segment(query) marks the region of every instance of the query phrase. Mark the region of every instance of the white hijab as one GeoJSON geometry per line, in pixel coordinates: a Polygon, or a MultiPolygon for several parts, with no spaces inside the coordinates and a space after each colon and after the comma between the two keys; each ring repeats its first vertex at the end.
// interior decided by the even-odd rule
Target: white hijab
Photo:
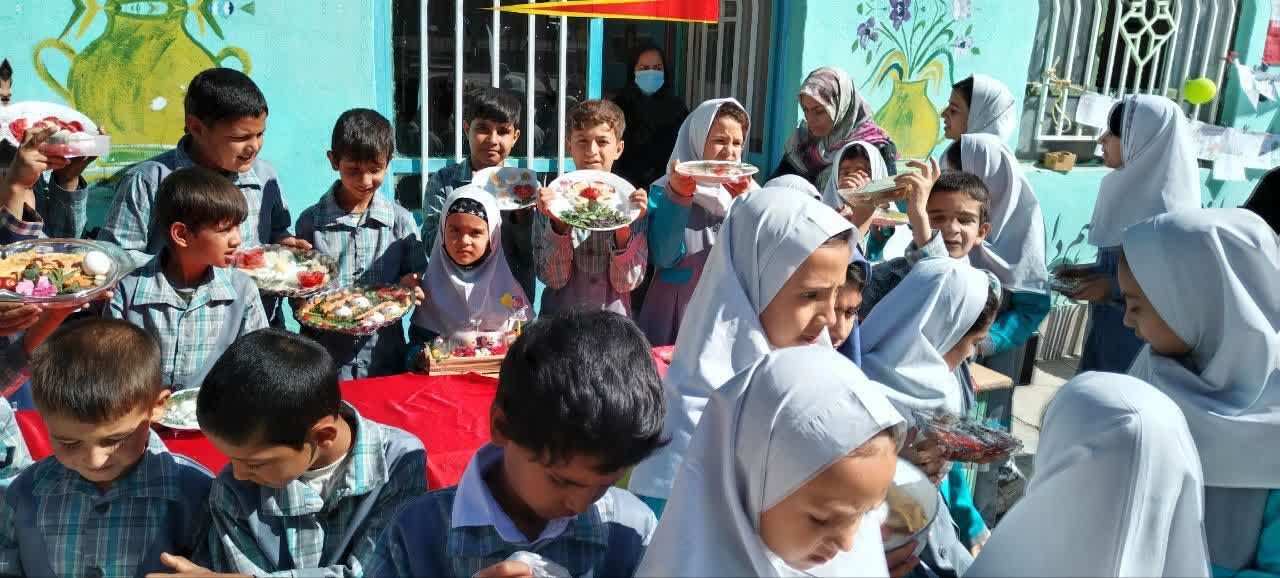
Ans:
{"type": "Polygon", "coordinates": [[[831,172],[825,186],[822,199],[824,203],[833,208],[838,209],[845,204],[838,195],[839,185],[839,164],[845,157],[846,152],[852,147],[859,147],[863,149],[863,153],[869,160],[871,171],[870,178],[874,180],[889,177],[887,166],[883,157],[875,146],[863,141],[855,141],[844,146],[834,158],[831,172]]]}
{"type": "Polygon", "coordinates": [[[962,169],[980,177],[989,190],[991,231],[980,249],[970,254],[971,263],[976,267],[992,271],[1003,284],[1017,290],[1041,293],[1048,293],[1048,272],[1045,257],[1045,233],[1043,216],[1037,199],[1014,154],[998,137],[987,134],[966,134],[960,140],[962,169]]]}
{"type": "Polygon", "coordinates": [[[969,109],[967,134],[989,134],[998,137],[1000,141],[1006,144],[1010,143],[1017,123],[1017,112],[1013,95],[1003,83],[990,76],[983,74],[973,74],[973,91],[969,109]]]}
{"type": "MultiPolygon", "coordinates": [[[[852,363],[831,348],[820,345],[785,349],[767,354],[712,394],[703,421],[695,434],[664,515],[639,566],[637,576],[672,577],[769,576],[800,575],[771,553],[758,534],[761,515],[829,467],[887,428],[902,429],[903,420],[879,390],[852,363]]],[[[888,576],[878,523],[864,518],[850,550],[808,573],[825,576],[888,576]]]]}
{"type": "Polygon", "coordinates": [[[656,498],[667,498],[685,450],[710,395],[724,383],[772,350],[758,317],[801,264],[830,237],[849,230],[852,226],[841,216],[818,201],[799,196],[789,189],[762,189],[738,197],[720,229],[720,238],[714,247],[679,328],[673,359],[664,380],[667,409],[664,432],[672,441],[634,469],[629,488],[638,494],[656,498]]]}
{"type": "Polygon", "coordinates": [[[1052,400],[1045,413],[1034,469],[1024,497],[1006,514],[964,578],[1040,576],[1177,577],[1208,577],[1210,572],[1202,522],[1204,513],[1200,462],[1182,413],[1170,399],[1148,384],[1126,375],[1089,372],[1070,380],[1052,400]]]}
{"type": "Polygon", "coordinates": [[[504,295],[508,294],[532,305],[511,272],[502,247],[501,213],[493,196],[478,186],[468,185],[454,189],[442,206],[441,225],[432,246],[431,258],[421,285],[427,297],[414,313],[414,323],[446,337],[456,331],[471,329],[473,319],[481,322],[480,330],[497,331],[515,312],[502,303],[504,295]],[[444,248],[445,222],[450,207],[458,200],[464,198],[480,202],[484,208],[489,229],[489,253],[479,265],[465,269],[456,264],[444,248]]]}
{"type": "Polygon", "coordinates": [[[987,273],[956,259],[939,257],[920,260],[907,276],[875,306],[860,327],[863,351],[861,367],[868,377],[886,386],[889,399],[910,421],[912,411],[940,409],[956,414],[964,413],[965,395],[952,370],[948,368],[943,356],[956,346],[977,320],[987,301],[989,293],[998,282],[987,273]]]}
{"type": "Polygon", "coordinates": [[[1201,206],[1199,171],[1195,151],[1187,121],[1181,108],[1167,98],[1149,95],[1137,95],[1125,98],[1118,106],[1123,106],[1122,141],[1124,165],[1103,178],[1095,206],[1088,240],[1095,248],[1119,246],[1125,227],[1163,213],[1201,206]]]}
{"type": "MultiPolygon", "coordinates": [[[[736,99],[730,98],[705,100],[686,117],[679,130],[674,148],[669,158],[668,165],[672,161],[689,162],[703,160],[703,154],[710,130],[721,107],[728,103],[746,110],[736,99]]],[[[724,218],[733,197],[722,185],[713,185],[697,184],[692,201],[714,218],[724,218]]],[[[653,185],[669,189],[669,175],[665,175],[656,181],[653,185]]]]}
{"type": "Polygon", "coordinates": [[[788,174],[780,176],[774,178],[765,183],[764,188],[788,188],[804,194],[810,197],[818,200],[822,200],[822,195],[815,186],[802,176],[794,174],[788,174]]]}

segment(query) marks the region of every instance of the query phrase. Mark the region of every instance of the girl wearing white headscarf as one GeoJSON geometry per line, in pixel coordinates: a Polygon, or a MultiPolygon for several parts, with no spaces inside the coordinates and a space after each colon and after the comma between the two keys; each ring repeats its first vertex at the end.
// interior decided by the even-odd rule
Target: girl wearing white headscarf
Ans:
{"type": "Polygon", "coordinates": [[[1003,144],[1010,145],[1017,122],[1017,112],[1014,97],[1006,85],[992,77],[982,74],[974,75],[954,85],[948,107],[941,112],[944,123],[945,137],[958,142],[961,136],[967,134],[989,134],[998,137],[1003,144]]]}
{"type": "Polygon", "coordinates": [[[1090,226],[1088,242],[1098,248],[1097,269],[1099,276],[1073,297],[1091,302],[1089,328],[1079,369],[1082,373],[1091,370],[1125,372],[1141,347],[1141,342],[1123,323],[1123,305],[1115,277],[1123,231],[1128,226],[1166,212],[1201,207],[1199,171],[1187,121],[1181,108],[1167,98],[1148,95],[1128,96],[1112,110],[1107,131],[1100,137],[1107,166],[1116,169],[1103,179],[1090,226]]]}
{"type": "Polygon", "coordinates": [[[792,174],[788,174],[773,178],[764,184],[763,188],[786,188],[794,190],[807,196],[818,200],[822,200],[822,193],[809,181],[798,175],[792,174]]]}
{"type": "MultiPolygon", "coordinates": [[[[739,186],[694,184],[688,196],[675,191],[669,174],[657,180],[649,189],[652,206],[649,216],[649,255],[656,272],[647,292],[642,310],[636,321],[654,346],[673,345],[685,310],[697,284],[729,206],[735,196],[760,187],[749,177],[739,186]]],[[[705,160],[741,160],[742,142],[727,142],[735,137],[744,139],[750,130],[747,112],[734,98],[706,100],[683,121],[669,163],[705,160]],[[741,133],[731,134],[732,130],[720,129],[714,135],[718,122],[741,133]],[[716,157],[705,157],[709,149],[717,152],[716,157]],[[712,137],[724,142],[712,143],[712,137]]]]}
{"type": "Polygon", "coordinates": [[[1128,372],[1167,393],[1182,409],[1203,462],[1206,491],[1206,532],[1213,564],[1232,573],[1252,570],[1280,574],[1280,451],[1275,446],[1280,437],[1280,253],[1280,240],[1260,216],[1243,209],[1194,209],[1164,214],[1131,227],[1124,233],[1120,280],[1128,300],[1128,320],[1147,343],[1128,372]]]}
{"type": "MultiPolygon", "coordinates": [[[[863,515],[850,544],[851,528],[824,528],[813,553],[830,559],[814,568],[783,561],[792,557],[771,539],[776,534],[765,514],[835,465],[865,446],[873,454],[854,458],[860,476],[877,481],[874,493],[850,486],[846,491],[851,500],[869,500],[872,509],[882,500],[894,470],[896,443],[904,434],[903,419],[881,393],[855,366],[828,347],[810,346],[776,351],[753,363],[711,395],[703,420],[691,443],[673,491],[670,510],[658,526],[638,570],[637,576],[672,577],[769,576],[888,576],[879,530],[880,522],[873,514],[863,515]],[[884,440],[877,449],[870,442],[887,433],[896,441],[884,440]]],[[[813,524],[791,525],[783,531],[809,535],[813,524]]]]}
{"type": "Polygon", "coordinates": [[[1022,499],[1006,514],[964,577],[983,578],[1036,576],[1181,577],[1208,577],[1210,571],[1203,526],[1204,506],[1200,460],[1181,411],[1169,398],[1145,382],[1118,374],[1089,372],[1069,381],[1050,403],[1044,415],[1032,478],[1022,499]]]}
{"type": "Polygon", "coordinates": [[[869,142],[878,149],[886,163],[892,163],[897,157],[897,151],[888,134],[873,122],[871,108],[864,98],[858,94],[848,73],[838,67],[822,67],[811,72],[801,86],[798,96],[804,109],[805,118],[785,143],[786,154],[770,178],[788,174],[800,174],[819,188],[825,186],[837,158],[836,154],[849,143],[856,141],[869,142]]]}
{"type": "MultiPolygon", "coordinates": [[[[725,382],[774,349],[760,317],[796,271],[816,252],[836,236],[851,235],[849,223],[819,201],[805,198],[788,189],[763,189],[738,197],[722,226],[720,235],[682,321],[673,359],[664,379],[667,407],[664,432],[671,442],[633,470],[629,488],[660,512],[662,502],[668,497],[683,455],[710,395],[725,382]]],[[[831,346],[824,330],[817,341],[831,346]]]]}
{"type": "Polygon", "coordinates": [[[532,317],[530,302],[511,272],[503,249],[501,213],[492,195],[478,186],[468,185],[454,190],[443,204],[441,225],[432,245],[431,258],[421,284],[426,297],[413,316],[410,332],[414,355],[412,369],[421,367],[420,347],[438,336],[448,337],[455,332],[467,330],[498,331],[517,311],[503,302],[515,303],[517,299],[526,305],[526,316],[532,317]],[[471,265],[461,266],[449,252],[446,246],[447,219],[455,213],[464,213],[484,219],[488,225],[488,245],[485,255],[471,265]]]}
{"type": "MultiPolygon", "coordinates": [[[[999,306],[999,282],[990,274],[951,257],[925,258],[917,263],[906,277],[876,305],[861,326],[862,368],[868,377],[886,387],[886,394],[908,421],[913,422],[913,412],[936,410],[964,416],[973,404],[973,393],[963,362],[985,336],[999,306]]],[[[927,551],[921,560],[937,573],[961,574],[972,560],[969,549],[985,539],[987,528],[971,500],[967,482],[959,469],[952,469],[940,488],[950,507],[940,512],[929,533],[927,551]],[[953,516],[959,525],[959,536],[952,526],[953,516]]]]}

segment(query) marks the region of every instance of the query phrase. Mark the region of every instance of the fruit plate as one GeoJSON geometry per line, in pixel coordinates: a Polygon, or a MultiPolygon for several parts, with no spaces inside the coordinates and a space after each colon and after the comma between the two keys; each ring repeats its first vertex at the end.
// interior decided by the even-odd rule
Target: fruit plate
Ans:
{"type": "Polygon", "coordinates": [[[165,412],[157,423],[169,429],[181,431],[194,431],[200,429],[197,417],[197,400],[199,392],[199,387],[177,391],[170,395],[166,402],[165,412]]]}
{"type": "Polygon", "coordinates": [[[303,325],[322,331],[336,332],[359,336],[370,335],[385,327],[397,323],[413,307],[413,297],[410,290],[397,285],[356,285],[326,291],[313,296],[294,310],[296,319],[303,325]]]}
{"type": "Polygon", "coordinates": [[[976,463],[990,463],[1007,458],[1022,448],[1022,442],[1009,433],[971,418],[962,417],[941,411],[930,411],[915,413],[915,423],[920,429],[921,434],[936,441],[943,452],[942,457],[949,461],[976,463]]]}
{"type": "Polygon", "coordinates": [[[93,300],[112,288],[135,268],[132,257],[114,244],[82,239],[36,239],[14,243],[0,248],[0,301],[32,303],[51,308],[74,308],[93,300]]]}
{"type": "Polygon", "coordinates": [[[233,266],[248,275],[262,292],[293,298],[307,297],[332,288],[337,269],[336,262],[329,256],[316,251],[281,245],[272,244],[243,249],[235,255],[233,266]]]}
{"type": "Polygon", "coordinates": [[[905,224],[909,222],[909,218],[907,214],[891,209],[877,208],[871,219],[871,225],[879,227],[894,227],[905,224]]]}
{"type": "Polygon", "coordinates": [[[575,228],[594,231],[612,231],[629,225],[639,217],[640,210],[629,206],[629,196],[636,189],[624,179],[611,173],[592,170],[583,170],[565,174],[551,183],[548,187],[559,194],[548,203],[548,209],[561,221],[575,228]]]}
{"type": "Polygon", "coordinates": [[[711,184],[722,184],[736,181],[758,173],[758,168],[746,163],[731,161],[711,161],[703,161],[681,162],[676,168],[677,172],[690,177],[699,182],[711,184]]]}
{"type": "Polygon", "coordinates": [[[85,156],[104,156],[110,152],[110,137],[98,135],[98,126],[84,114],[63,105],[53,103],[28,101],[0,108],[0,138],[16,146],[20,146],[27,130],[45,120],[56,121],[63,128],[41,146],[40,150],[46,154],[68,157],[85,156]]]}
{"type": "Polygon", "coordinates": [[[941,505],[941,496],[937,488],[919,468],[902,458],[898,458],[894,476],[886,501],[882,505],[884,516],[884,548],[886,552],[895,550],[913,541],[917,541],[916,551],[917,555],[924,546],[923,537],[935,519],[941,505]]]}
{"type": "Polygon", "coordinates": [[[523,209],[533,206],[536,202],[538,189],[540,185],[535,171],[516,167],[490,167],[477,172],[473,177],[473,183],[482,184],[484,189],[495,197],[499,209],[503,211],[510,211],[523,209]]]}

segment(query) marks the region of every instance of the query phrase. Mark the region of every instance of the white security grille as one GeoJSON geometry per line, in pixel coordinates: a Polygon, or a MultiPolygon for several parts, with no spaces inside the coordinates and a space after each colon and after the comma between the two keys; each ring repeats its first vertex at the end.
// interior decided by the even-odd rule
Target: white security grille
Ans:
{"type": "Polygon", "coordinates": [[[691,107],[707,99],[729,97],[736,97],[752,115],[761,120],[754,123],[744,152],[759,151],[763,134],[767,87],[765,71],[768,67],[768,42],[761,43],[761,38],[769,38],[770,9],[772,4],[771,0],[720,0],[720,18],[716,24],[695,24],[687,27],[685,83],[685,100],[691,107]]]}
{"type": "MultiPolygon", "coordinates": [[[[1042,53],[1034,55],[1028,90],[1027,110],[1033,114],[1035,141],[1083,141],[1095,139],[1099,130],[1073,123],[1074,105],[1082,90],[1115,96],[1138,93],[1163,95],[1178,101],[1183,84],[1188,78],[1208,77],[1222,87],[1227,66],[1224,58],[1231,48],[1237,22],[1239,0],[1043,0],[1049,7],[1048,31],[1042,53]],[[1066,97],[1061,97],[1061,87],[1070,82],[1066,97]],[[1051,82],[1050,71],[1061,83],[1051,82]]],[[[1191,118],[1215,124],[1220,108],[1217,101],[1200,107],[1182,103],[1191,118]]]]}

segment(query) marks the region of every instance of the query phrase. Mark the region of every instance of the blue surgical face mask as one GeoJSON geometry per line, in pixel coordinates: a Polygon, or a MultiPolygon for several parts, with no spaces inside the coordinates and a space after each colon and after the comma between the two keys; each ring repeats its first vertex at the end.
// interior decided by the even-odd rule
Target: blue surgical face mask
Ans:
{"type": "Polygon", "coordinates": [[[635,72],[635,83],[642,92],[647,95],[651,95],[660,90],[664,83],[664,71],[660,70],[642,70],[635,72]]]}

